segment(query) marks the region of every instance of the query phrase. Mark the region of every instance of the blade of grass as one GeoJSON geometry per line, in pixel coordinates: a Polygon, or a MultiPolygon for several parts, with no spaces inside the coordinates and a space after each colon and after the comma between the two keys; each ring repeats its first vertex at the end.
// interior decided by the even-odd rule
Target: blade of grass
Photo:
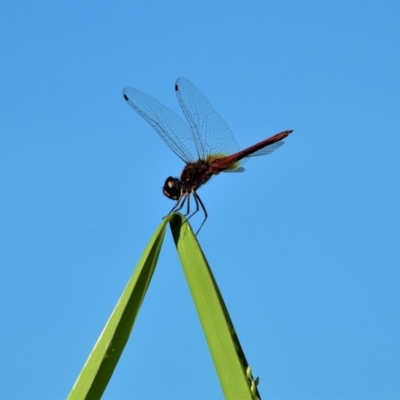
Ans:
{"type": "Polygon", "coordinates": [[[100,399],[112,375],[128,339],[137,315],[151,280],[158,258],[165,233],[166,225],[169,219],[164,219],[157,229],[146,248],[135,270],[94,347],[76,381],[67,399],[100,399]]]}
{"type": "Polygon", "coordinates": [[[225,397],[229,399],[249,399],[260,398],[257,388],[258,379],[254,380],[251,375],[251,371],[239,342],[224,302],[211,270],[195,236],[187,220],[181,214],[173,214],[170,219],[170,225],[187,281],[201,322],[225,397]]]}

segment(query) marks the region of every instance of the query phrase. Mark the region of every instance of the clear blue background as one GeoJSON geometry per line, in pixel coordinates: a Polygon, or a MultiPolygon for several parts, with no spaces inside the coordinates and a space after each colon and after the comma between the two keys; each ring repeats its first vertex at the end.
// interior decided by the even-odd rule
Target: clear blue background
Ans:
{"type": "MultiPolygon", "coordinates": [[[[400,85],[400,3],[396,1],[313,1],[173,2],[15,1],[0,4],[0,316],[0,399],[65,399],[151,235],[173,203],[160,193],[166,176],[178,176],[183,165],[148,124],[125,103],[121,92],[126,85],[138,88],[180,113],[173,88],[176,77],[185,76],[197,85],[230,126],[242,148],[287,128],[295,131],[274,155],[249,161],[244,174],[221,174],[199,190],[210,216],[199,238],[222,292],[254,375],[261,378],[259,389],[263,399],[400,399],[400,275],[399,271],[400,85]]],[[[223,396],[169,231],[156,273],[127,346],[103,399],[219,399],[223,396]]],[[[192,219],[195,228],[201,221],[201,216],[192,219]]]]}

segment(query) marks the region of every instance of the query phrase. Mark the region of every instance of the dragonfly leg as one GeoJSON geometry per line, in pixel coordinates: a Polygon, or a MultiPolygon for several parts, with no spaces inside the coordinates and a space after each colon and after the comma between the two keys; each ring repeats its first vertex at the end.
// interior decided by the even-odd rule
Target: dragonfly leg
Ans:
{"type": "Polygon", "coordinates": [[[199,206],[198,197],[196,193],[197,192],[193,192],[193,195],[195,200],[196,208],[194,212],[187,217],[187,221],[188,220],[199,211],[199,206]]]}
{"type": "Polygon", "coordinates": [[[205,218],[204,219],[196,233],[196,235],[199,233],[206,220],[208,216],[208,214],[200,198],[197,194],[196,192],[192,192],[195,200],[196,206],[196,210],[186,219],[188,220],[199,211],[200,207],[203,210],[205,218]]]}
{"type": "Polygon", "coordinates": [[[191,216],[195,214],[198,211],[199,207],[199,203],[204,213],[204,219],[196,233],[196,237],[197,236],[205,222],[208,216],[208,214],[205,207],[200,198],[195,191],[194,193],[193,191],[193,195],[195,199],[196,205],[196,210],[191,216]]]}
{"type": "MultiPolygon", "coordinates": [[[[193,196],[195,200],[196,208],[194,212],[187,217],[185,223],[194,215],[200,210],[200,206],[204,213],[204,219],[196,233],[196,237],[197,236],[205,222],[208,216],[208,214],[205,207],[200,198],[197,194],[196,192],[192,192],[193,196]]],[[[187,202],[187,212],[183,215],[186,216],[190,213],[190,193],[188,193],[181,197],[174,206],[168,214],[167,216],[174,212],[181,210],[186,202],[187,202]]]]}
{"type": "Polygon", "coordinates": [[[185,218],[190,212],[190,194],[185,195],[187,196],[187,209],[185,215],[184,213],[185,218]]]}
{"type": "Polygon", "coordinates": [[[174,206],[166,216],[162,218],[165,218],[174,212],[179,211],[184,205],[187,199],[187,195],[186,195],[184,196],[183,196],[178,200],[174,206]]]}
{"type": "MultiPolygon", "coordinates": [[[[188,215],[190,211],[190,193],[187,193],[180,198],[171,210],[164,218],[165,218],[169,215],[174,212],[176,212],[182,209],[186,201],[187,203],[187,211],[185,215],[184,213],[184,216],[188,215]]],[[[187,218],[184,222],[184,225],[187,221],[187,218]]],[[[197,201],[196,199],[196,203],[197,205],[197,201]]]]}

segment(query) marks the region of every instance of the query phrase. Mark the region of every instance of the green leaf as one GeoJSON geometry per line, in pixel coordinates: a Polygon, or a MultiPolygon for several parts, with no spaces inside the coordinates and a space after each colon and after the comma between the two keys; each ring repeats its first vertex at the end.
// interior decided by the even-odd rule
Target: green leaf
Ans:
{"type": "Polygon", "coordinates": [[[135,270],[94,347],[75,383],[67,399],[100,399],[111,377],[126,344],[155,269],[163,240],[168,219],[164,219],[156,231],[145,250],[135,270]]]}
{"type": "Polygon", "coordinates": [[[254,380],[225,305],[208,263],[190,226],[186,219],[181,214],[173,214],[170,219],[171,228],[186,278],[202,325],[224,394],[226,399],[252,399],[260,397],[257,388],[258,379],[254,380]]]}
{"type": "Polygon", "coordinates": [[[100,399],[112,375],[126,344],[155,269],[165,233],[166,225],[170,220],[171,228],[184,271],[189,285],[224,393],[227,399],[255,399],[260,397],[257,388],[258,378],[254,380],[222,298],[209,266],[188,222],[182,215],[176,213],[164,219],[151,239],[109,319],[86,362],[67,399],[100,399]]]}

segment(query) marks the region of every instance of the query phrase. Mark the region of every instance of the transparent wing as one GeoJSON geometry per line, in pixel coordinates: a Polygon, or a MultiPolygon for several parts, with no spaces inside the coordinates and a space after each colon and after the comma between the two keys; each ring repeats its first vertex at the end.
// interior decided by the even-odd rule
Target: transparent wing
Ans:
{"type": "Polygon", "coordinates": [[[238,172],[245,172],[245,169],[242,167],[237,167],[236,169],[226,170],[221,171],[227,173],[238,172]]]}
{"type": "Polygon", "coordinates": [[[173,111],[152,97],[136,89],[128,87],[123,90],[124,97],[128,104],[144,118],[148,122],[149,122],[171,149],[186,163],[197,161],[198,158],[195,144],[193,140],[192,132],[188,125],[173,111]]]}
{"type": "Polygon", "coordinates": [[[284,142],[282,141],[280,141],[267,146],[251,154],[243,159],[244,160],[246,160],[252,157],[257,156],[267,155],[270,154],[282,146],[283,146],[284,142]]]}
{"type": "Polygon", "coordinates": [[[283,146],[284,142],[280,141],[272,144],[261,149],[255,152],[244,158],[237,163],[237,168],[229,170],[225,170],[221,172],[244,172],[245,170],[242,165],[252,157],[257,156],[267,155],[270,154],[282,146],[283,146]]]}
{"type": "Polygon", "coordinates": [[[183,111],[190,125],[195,146],[197,158],[206,159],[208,155],[220,155],[222,156],[232,154],[238,151],[239,147],[232,132],[226,123],[219,114],[215,112],[211,105],[203,94],[190,81],[185,78],[179,78],[176,82],[175,88],[178,100],[183,111]]]}

